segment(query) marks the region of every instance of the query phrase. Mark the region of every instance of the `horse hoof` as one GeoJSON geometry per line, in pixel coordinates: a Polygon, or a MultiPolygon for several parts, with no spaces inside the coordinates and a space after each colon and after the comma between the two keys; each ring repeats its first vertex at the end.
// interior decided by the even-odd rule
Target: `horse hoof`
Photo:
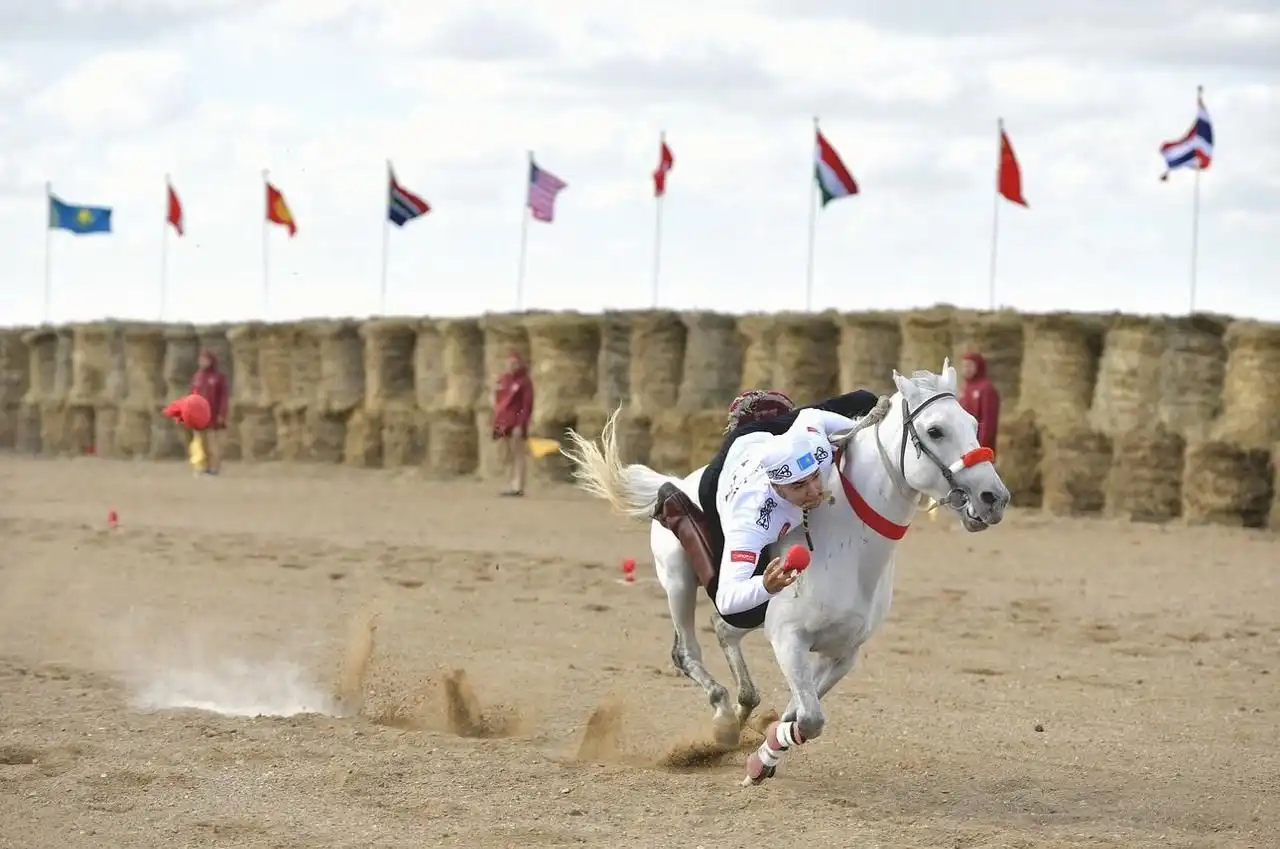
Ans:
{"type": "Polygon", "coordinates": [[[743,781],[741,786],[755,786],[772,777],[776,774],[776,766],[766,766],[761,760],[758,753],[754,752],[747,758],[746,770],[747,774],[743,781]]]}
{"type": "Polygon", "coordinates": [[[714,738],[716,745],[726,750],[730,750],[737,747],[741,739],[741,728],[733,715],[726,715],[716,719],[714,723],[714,738]]]}

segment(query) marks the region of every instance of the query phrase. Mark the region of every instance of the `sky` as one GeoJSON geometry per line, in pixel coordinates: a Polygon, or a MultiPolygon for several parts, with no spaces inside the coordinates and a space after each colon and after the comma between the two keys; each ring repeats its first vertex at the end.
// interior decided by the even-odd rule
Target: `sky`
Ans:
{"type": "Polygon", "coordinates": [[[1195,174],[1181,170],[1162,183],[1159,146],[1190,128],[1200,84],[1216,131],[1216,154],[1199,187],[1197,309],[1280,321],[1280,7],[1272,0],[1077,0],[1071,2],[900,0],[648,0],[644,3],[501,0],[0,0],[0,324],[44,321],[46,281],[52,322],[121,318],[209,321],[387,314],[455,316],[516,309],[529,155],[569,185],[557,198],[554,223],[528,222],[522,306],[537,309],[642,309],[654,305],[657,210],[651,177],[663,131],[676,159],[663,204],[658,306],[739,312],[805,309],[813,177],[814,117],[860,185],[860,195],[832,202],[815,214],[812,307],[845,311],[988,305],[1000,117],[1020,162],[1027,209],[1000,201],[996,303],[1020,309],[1183,314],[1190,308],[1195,174]],[[47,229],[46,182],[67,203],[113,207],[112,234],[81,236],[47,229]],[[401,183],[433,205],[430,214],[386,233],[387,160],[401,183]],[[264,168],[294,211],[298,235],[264,225],[264,168]],[[186,235],[179,239],[165,224],[165,174],[184,203],[186,235]],[[380,295],[386,235],[386,308],[380,295]]]}

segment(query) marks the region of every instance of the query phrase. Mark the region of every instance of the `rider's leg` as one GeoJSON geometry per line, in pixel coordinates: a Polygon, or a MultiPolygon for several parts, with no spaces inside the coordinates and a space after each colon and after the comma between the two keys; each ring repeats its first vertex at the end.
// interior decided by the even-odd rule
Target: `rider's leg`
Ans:
{"type": "Polygon", "coordinates": [[[683,491],[673,483],[667,482],[660,487],[653,517],[660,525],[676,536],[701,584],[705,586],[711,583],[715,576],[721,551],[715,545],[706,517],[683,491]]]}

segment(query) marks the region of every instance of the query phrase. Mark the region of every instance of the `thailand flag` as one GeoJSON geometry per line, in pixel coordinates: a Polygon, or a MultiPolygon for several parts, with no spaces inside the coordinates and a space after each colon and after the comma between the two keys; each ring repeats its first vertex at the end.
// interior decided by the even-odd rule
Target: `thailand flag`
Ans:
{"type": "Polygon", "coordinates": [[[1160,150],[1166,164],[1166,170],[1159,179],[1166,181],[1170,171],[1185,167],[1192,167],[1198,170],[1204,170],[1210,167],[1213,154],[1213,129],[1211,120],[1203,101],[1202,93],[1197,92],[1197,116],[1191,128],[1182,138],[1162,144],[1160,150]]]}

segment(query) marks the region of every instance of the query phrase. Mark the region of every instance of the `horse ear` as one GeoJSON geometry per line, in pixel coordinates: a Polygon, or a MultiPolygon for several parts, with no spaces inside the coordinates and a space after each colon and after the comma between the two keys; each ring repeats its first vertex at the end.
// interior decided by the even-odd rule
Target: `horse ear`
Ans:
{"type": "Polygon", "coordinates": [[[949,357],[944,357],[943,365],[941,375],[942,381],[951,391],[955,391],[957,384],[957,374],[955,368],[950,364],[949,357]]]}
{"type": "Polygon", "coordinates": [[[916,386],[912,381],[902,375],[895,369],[893,371],[893,380],[896,387],[903,397],[909,400],[915,396],[916,386]]]}

